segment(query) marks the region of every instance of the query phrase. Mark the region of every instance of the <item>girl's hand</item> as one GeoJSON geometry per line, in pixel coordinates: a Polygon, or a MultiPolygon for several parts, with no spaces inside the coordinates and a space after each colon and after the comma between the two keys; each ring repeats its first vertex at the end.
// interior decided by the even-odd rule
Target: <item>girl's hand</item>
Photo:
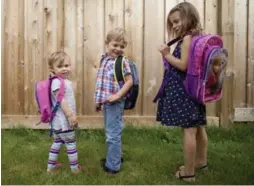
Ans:
{"type": "Polygon", "coordinates": [[[169,48],[166,44],[162,44],[158,49],[160,53],[164,56],[168,55],[169,53],[170,55],[170,46],[169,48]]]}
{"type": "Polygon", "coordinates": [[[111,103],[117,101],[121,99],[121,97],[117,94],[113,94],[115,95],[110,95],[107,99],[107,101],[111,103]]]}
{"type": "Polygon", "coordinates": [[[71,127],[77,127],[78,125],[78,121],[76,116],[74,115],[72,115],[68,117],[70,124],[71,127]]]}

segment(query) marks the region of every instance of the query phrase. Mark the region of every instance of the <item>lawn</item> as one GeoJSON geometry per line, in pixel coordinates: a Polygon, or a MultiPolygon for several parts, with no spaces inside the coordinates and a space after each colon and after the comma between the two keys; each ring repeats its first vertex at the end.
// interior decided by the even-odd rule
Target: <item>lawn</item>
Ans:
{"type": "MultiPolygon", "coordinates": [[[[64,167],[54,175],[50,175],[46,173],[48,150],[51,144],[52,140],[49,136],[49,132],[45,130],[34,130],[22,128],[7,130],[2,130],[2,184],[20,185],[25,184],[36,185],[45,184],[49,185],[56,184],[60,185],[65,184],[73,185],[96,184],[119,184],[123,185],[134,184],[157,184],[155,185],[185,184],[185,182],[175,179],[174,174],[178,166],[182,164],[183,157],[182,150],[182,145],[181,130],[178,128],[157,127],[153,128],[136,128],[128,126],[124,129],[123,138],[123,151],[124,163],[119,174],[112,176],[105,174],[100,166],[100,159],[104,157],[106,152],[105,145],[105,139],[103,130],[78,130],[76,134],[79,154],[79,160],[85,169],[84,173],[77,175],[72,175],[69,168],[67,156],[63,147],[60,154],[59,161],[64,163],[64,167]]],[[[194,184],[221,184],[254,184],[254,122],[247,125],[243,124],[236,126],[232,129],[228,130],[220,128],[208,128],[209,143],[208,148],[208,155],[209,173],[205,174],[201,170],[196,173],[198,181],[194,184]]]]}

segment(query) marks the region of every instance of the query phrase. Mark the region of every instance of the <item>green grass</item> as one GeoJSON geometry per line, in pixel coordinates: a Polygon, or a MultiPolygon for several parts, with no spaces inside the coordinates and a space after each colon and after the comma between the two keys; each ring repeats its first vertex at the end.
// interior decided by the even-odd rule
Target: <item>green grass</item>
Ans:
{"type": "MultiPolygon", "coordinates": [[[[183,157],[182,148],[181,130],[178,128],[167,128],[163,127],[149,128],[141,128],[125,127],[123,134],[123,156],[125,161],[119,174],[112,176],[108,175],[102,171],[99,160],[104,157],[106,152],[105,145],[105,139],[103,130],[81,130],[77,131],[77,139],[80,163],[84,166],[85,172],[80,175],[72,175],[69,168],[67,155],[65,153],[65,148],[62,148],[59,159],[65,166],[55,175],[48,175],[46,171],[48,154],[48,150],[52,142],[47,131],[42,131],[26,129],[22,129],[2,130],[2,184],[20,185],[25,184],[37,185],[44,184],[69,184],[73,185],[94,184],[147,184],[145,185],[154,184],[160,185],[169,184],[185,184],[185,182],[175,179],[174,174],[178,166],[182,164],[183,157]]],[[[243,124],[229,130],[218,128],[208,128],[209,141],[208,150],[209,174],[205,174],[200,171],[196,172],[198,181],[194,184],[221,184],[254,184],[254,124],[245,125],[243,124]]]]}

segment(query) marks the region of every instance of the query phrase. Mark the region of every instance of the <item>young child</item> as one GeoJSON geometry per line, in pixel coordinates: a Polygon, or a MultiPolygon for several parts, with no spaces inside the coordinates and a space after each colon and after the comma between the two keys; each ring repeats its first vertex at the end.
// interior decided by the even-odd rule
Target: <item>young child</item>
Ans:
{"type": "Polygon", "coordinates": [[[163,91],[163,95],[159,101],[157,115],[157,121],[161,121],[162,124],[168,126],[179,126],[183,128],[184,154],[184,166],[181,166],[175,175],[178,178],[187,181],[195,181],[195,168],[207,169],[207,135],[204,127],[207,123],[206,118],[206,106],[196,102],[189,96],[185,90],[183,82],[185,78],[188,64],[188,53],[193,35],[200,34],[202,31],[198,13],[195,7],[191,4],[187,2],[184,2],[177,5],[169,12],[167,20],[168,34],[171,35],[172,33],[175,38],[182,38],[176,45],[172,53],[169,48],[165,43],[159,47],[159,51],[172,67],[170,71],[165,74],[169,79],[163,91]]]}
{"type": "MultiPolygon", "coordinates": [[[[71,81],[67,79],[71,72],[71,63],[70,58],[65,52],[59,51],[60,52],[55,52],[49,57],[48,64],[51,71],[53,75],[57,75],[63,78],[65,84],[64,97],[57,111],[55,116],[52,121],[53,135],[54,141],[50,149],[49,155],[47,172],[52,173],[62,166],[60,163],[57,163],[57,160],[61,145],[65,143],[70,164],[71,171],[76,174],[81,172],[81,167],[78,163],[78,156],[75,137],[74,127],[76,127],[78,123],[76,116],[76,112],[75,97],[71,81]]],[[[60,79],[53,79],[51,86],[51,94],[53,107],[56,103],[56,97],[58,93],[60,86],[60,79]]]]}
{"type": "Polygon", "coordinates": [[[97,73],[96,88],[94,98],[95,96],[96,110],[97,112],[103,109],[104,115],[104,123],[106,139],[107,147],[107,154],[106,159],[102,159],[102,164],[104,171],[110,174],[115,174],[120,171],[120,167],[123,161],[122,157],[122,150],[121,135],[123,128],[123,116],[125,95],[132,86],[133,84],[133,80],[131,74],[131,70],[127,60],[125,58],[123,72],[124,74],[125,82],[123,86],[119,87],[118,83],[114,75],[114,63],[118,56],[122,56],[124,53],[124,48],[126,47],[127,43],[124,29],[120,28],[115,28],[107,34],[105,43],[106,45],[106,53],[102,57],[100,61],[100,67],[97,73]]]}

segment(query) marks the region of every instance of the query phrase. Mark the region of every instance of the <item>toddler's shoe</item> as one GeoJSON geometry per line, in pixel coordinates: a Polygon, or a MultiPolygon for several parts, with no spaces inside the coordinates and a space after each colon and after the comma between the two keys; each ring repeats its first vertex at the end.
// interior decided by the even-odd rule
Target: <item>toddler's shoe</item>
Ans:
{"type": "Polygon", "coordinates": [[[75,169],[73,169],[71,170],[73,174],[80,174],[83,170],[82,166],[80,165],[75,169]]]}
{"type": "Polygon", "coordinates": [[[62,167],[62,163],[56,163],[55,167],[53,168],[49,168],[47,169],[47,173],[54,173],[59,169],[62,167]]]}

